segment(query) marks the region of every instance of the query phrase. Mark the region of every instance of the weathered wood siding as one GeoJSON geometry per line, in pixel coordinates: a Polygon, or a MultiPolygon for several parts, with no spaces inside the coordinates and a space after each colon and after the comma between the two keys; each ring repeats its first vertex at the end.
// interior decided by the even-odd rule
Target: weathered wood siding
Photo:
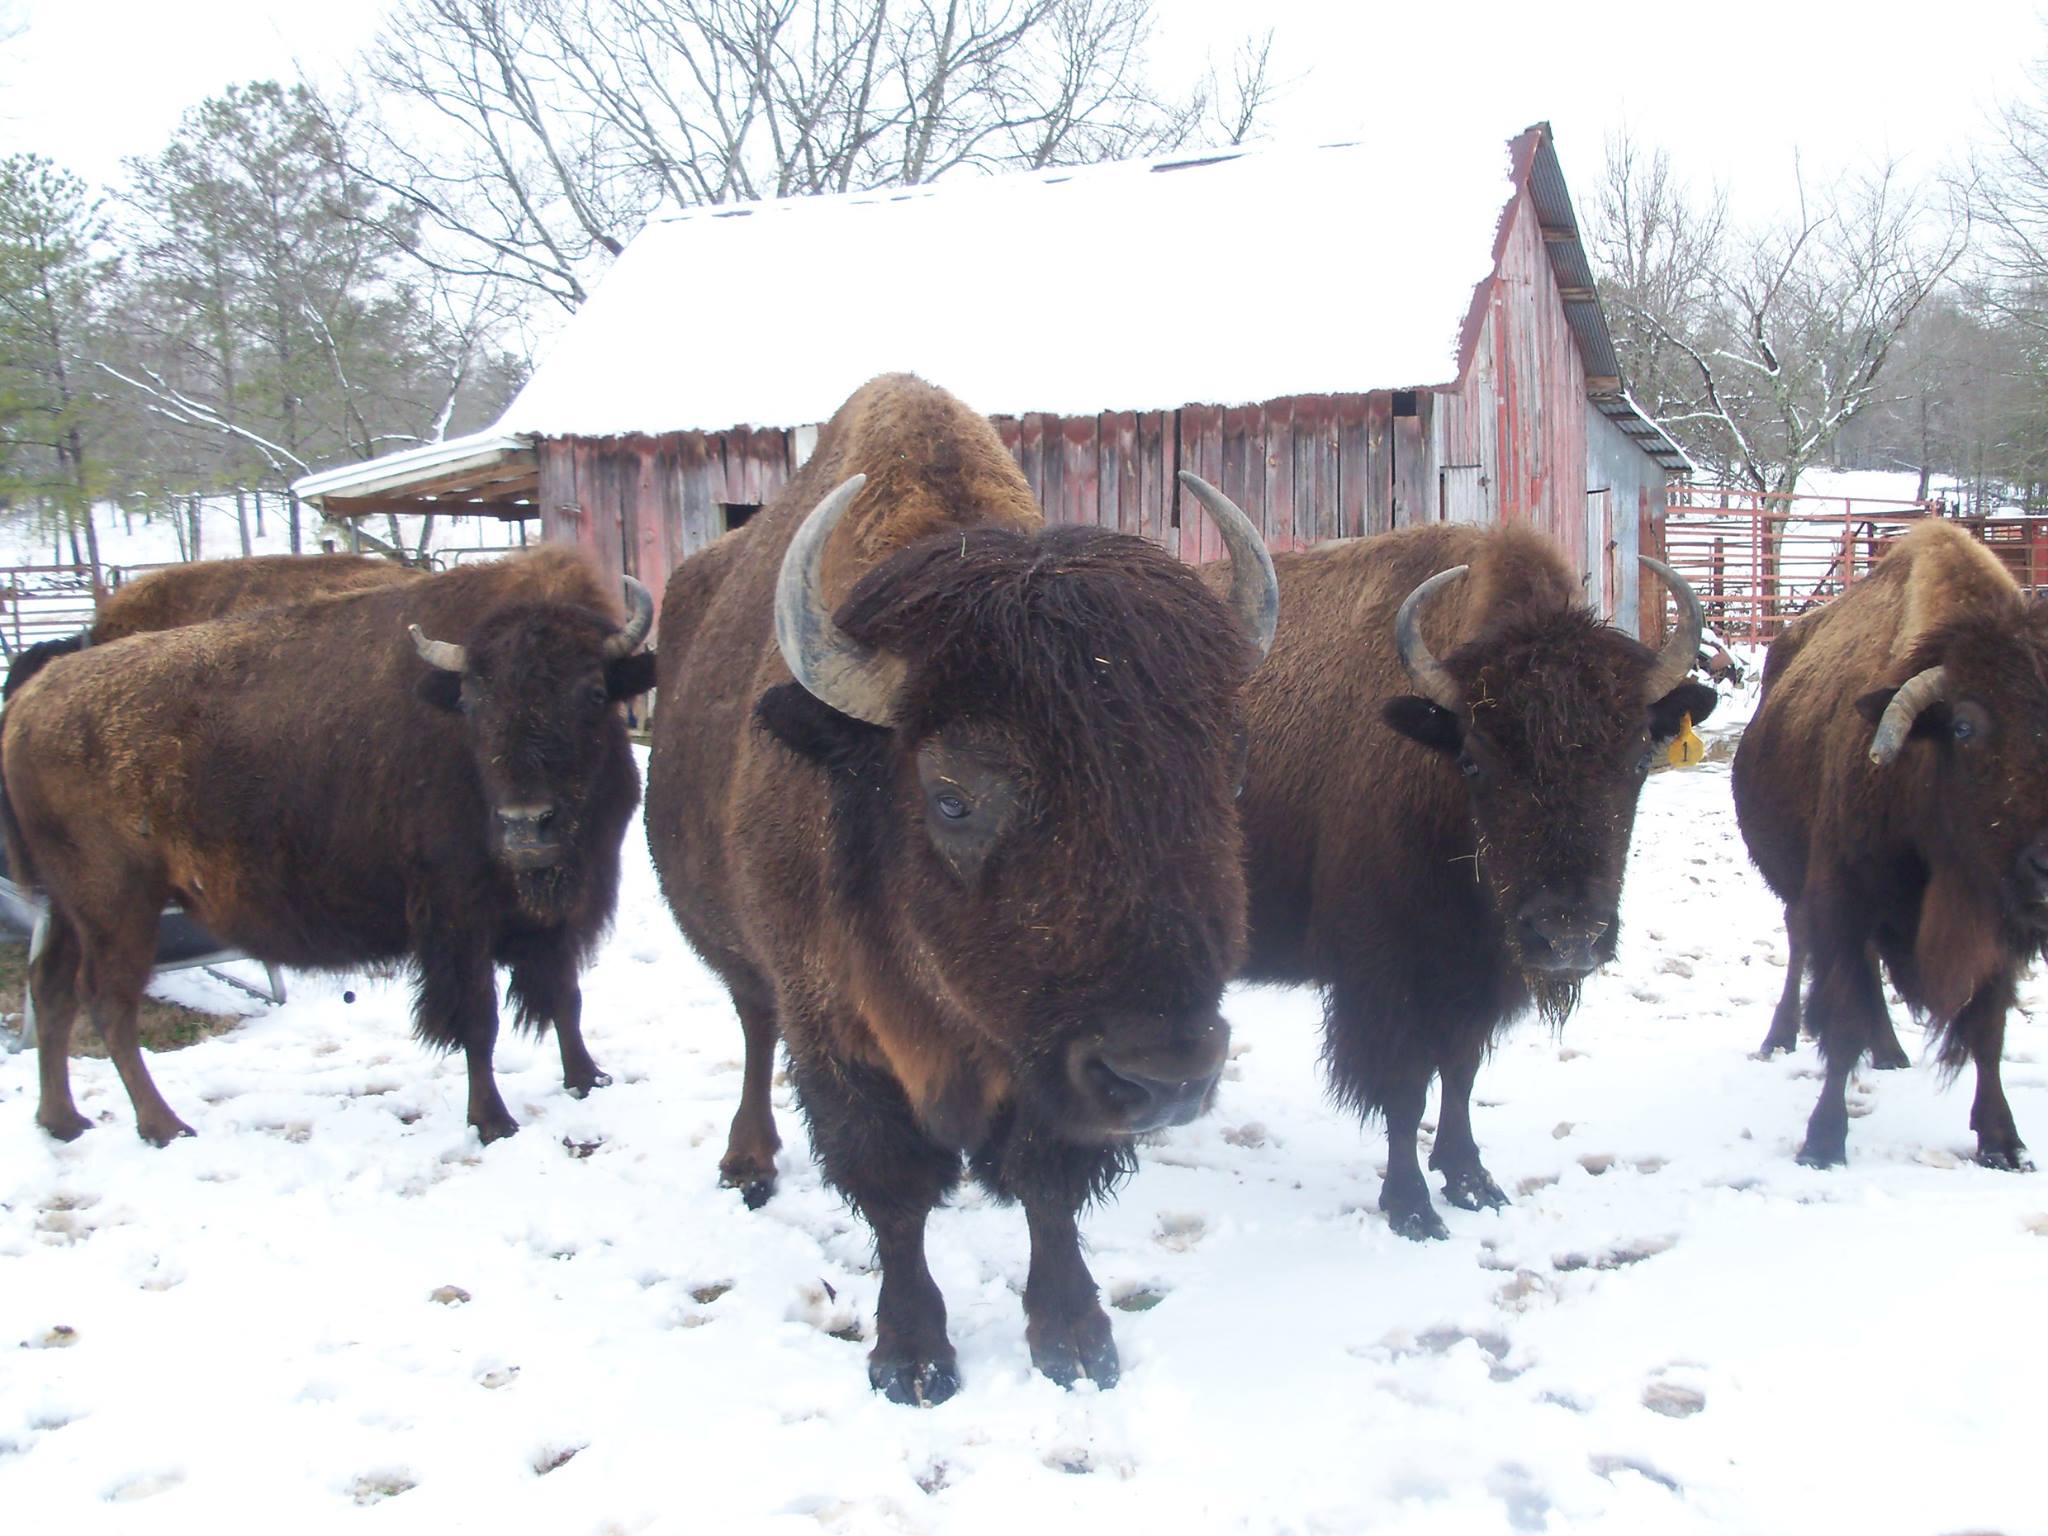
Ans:
{"type": "MultiPolygon", "coordinates": [[[[1619,626],[1641,636],[1643,587],[1638,554],[1656,552],[1640,548],[1640,530],[1662,514],[1667,492],[1665,471],[1638,444],[1599,411],[1588,409],[1587,476],[1589,505],[1606,496],[1608,520],[1605,530],[1605,581],[1599,596],[1602,613],[1619,626]]],[[[1647,590],[1652,600],[1661,596],[1661,589],[1653,581],[1647,590]]]]}
{"type": "Polygon", "coordinates": [[[768,502],[793,473],[791,433],[782,429],[736,429],[722,433],[694,432],[598,439],[542,439],[538,445],[539,501],[544,537],[583,546],[607,573],[630,572],[646,582],[659,601],[669,570],[725,531],[724,504],[755,505],[768,502]]]}

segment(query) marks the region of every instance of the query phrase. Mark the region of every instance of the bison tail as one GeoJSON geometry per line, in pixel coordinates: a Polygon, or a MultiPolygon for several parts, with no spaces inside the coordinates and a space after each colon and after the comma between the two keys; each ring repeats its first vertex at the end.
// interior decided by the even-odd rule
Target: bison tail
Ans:
{"type": "Polygon", "coordinates": [[[24,890],[38,889],[39,883],[5,783],[4,774],[0,774],[0,843],[4,843],[6,869],[0,872],[24,890]]]}
{"type": "Polygon", "coordinates": [[[61,639],[41,642],[27,648],[17,656],[0,685],[0,702],[11,700],[17,691],[56,657],[82,650],[91,644],[91,630],[81,630],[75,634],[61,639]]]}

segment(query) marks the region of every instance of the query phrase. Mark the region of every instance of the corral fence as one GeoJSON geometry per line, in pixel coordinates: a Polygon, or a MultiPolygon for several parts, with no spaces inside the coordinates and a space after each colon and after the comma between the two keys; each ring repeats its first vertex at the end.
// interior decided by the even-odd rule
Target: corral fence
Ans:
{"type": "Polygon", "coordinates": [[[1790,622],[1867,578],[1895,540],[1917,521],[1943,515],[1971,533],[2005,562],[2022,588],[2031,593],[2048,586],[2048,518],[2020,516],[1951,516],[1943,502],[1920,503],[1808,495],[1782,495],[1678,484],[1672,488],[1663,533],[1665,558],[1700,594],[1710,624],[1727,640],[1760,644],[1774,638],[1790,622]]]}

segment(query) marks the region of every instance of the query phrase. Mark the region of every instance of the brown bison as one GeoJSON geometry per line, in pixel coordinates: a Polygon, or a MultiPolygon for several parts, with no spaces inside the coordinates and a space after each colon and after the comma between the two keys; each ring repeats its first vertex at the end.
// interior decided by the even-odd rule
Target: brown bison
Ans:
{"type": "Polygon", "coordinates": [[[64,1140],[88,1128],[71,1099],[65,1048],[82,997],[130,1094],[141,1135],[158,1145],[190,1133],[152,1084],[136,1042],[135,1009],[150,972],[158,911],[174,899],[221,940],[260,961],[311,969],[410,960],[416,974],[416,1030],[425,1041],[467,1052],[470,1120],[487,1142],[517,1129],[491,1078],[497,1019],[493,965],[507,965],[519,1023],[557,1029],[567,1087],[579,1094],[605,1082],[582,1041],[577,971],[613,912],[622,835],[640,790],[617,702],[651,686],[653,658],[633,653],[652,622],[652,599],[634,583],[634,615],[621,629],[615,606],[588,566],[567,551],[545,550],[505,562],[95,646],[32,680],[9,705],[0,732],[0,811],[13,870],[47,894],[51,921],[29,975],[41,1027],[39,1124],[64,1140]]]}
{"type": "Polygon", "coordinates": [[[787,1040],[792,1078],[826,1176],[872,1225],[883,1270],[870,1380],[896,1402],[937,1403],[957,1390],[957,1364],[924,1250],[926,1216],[963,1172],[1025,1209],[1033,1249],[1024,1300],[1032,1361],[1057,1381],[1115,1382],[1119,1356],[1078,1245],[1077,1211],[1133,1167],[1133,1136],[1191,1119],[1207,1107],[1228,1043],[1218,999],[1242,952],[1244,896],[1235,806],[1237,695],[1272,630],[1271,566],[1243,514],[1200,486],[1237,562],[1223,605],[1177,560],[1143,541],[1087,527],[1047,527],[1020,472],[986,422],[923,380],[891,375],[865,385],[833,416],[812,458],[773,505],[675,571],[664,597],[647,821],[654,862],[683,933],[729,987],[748,1040],[746,1092],[722,1171],[756,1203],[772,1188],[777,1141],[767,1096],[777,1028],[787,1040]]]}
{"type": "Polygon", "coordinates": [[[1338,1095],[1361,1112],[1385,1115],[1389,1156],[1379,1202],[1394,1230],[1412,1238],[1446,1237],[1417,1161],[1416,1136],[1432,1074],[1444,1085],[1431,1166],[1444,1174],[1446,1198],[1467,1210],[1507,1203],[1481,1161],[1470,1123],[1470,1097],[1479,1063],[1502,1028],[1531,1005],[1556,1024],[1574,1007],[1581,978],[1614,954],[1623,868],[1639,792],[1660,744],[1713,708],[1713,691],[1688,679],[1702,617],[1688,586],[1667,568],[1647,560],[1677,595],[1683,621],[1660,653],[1606,625],[1582,603],[1578,579],[1548,542],[1530,530],[1437,524],[1277,557],[1282,614],[1273,651],[1243,695],[1251,750],[1241,801],[1250,899],[1249,979],[1316,984],[1326,991],[1326,1056],[1338,1095]]]}
{"type": "Polygon", "coordinates": [[[1751,857],[1785,908],[1791,963],[1764,1052],[1797,1045],[1803,979],[1812,977],[1803,1008],[1825,1059],[1826,1076],[1799,1159],[1818,1168],[1846,1161],[1846,1080],[1865,1049],[1903,1063],[1879,984],[1880,959],[1905,1002],[1941,1029],[1940,1060],[1951,1072],[1974,1060],[1978,1082],[1971,1117],[1981,1163],[2006,1170],[2031,1168],[1999,1079],[2005,1022],[2019,976],[2048,934],[2048,609],[2028,603],[2003,564],[1956,526],[1929,520],[1902,537],[1868,580],[1792,626],[1767,653],[1761,702],[1732,766],[1736,811],[1751,857]]]}
{"type": "Polygon", "coordinates": [[[363,556],[298,556],[284,555],[198,562],[162,568],[144,575],[102,597],[94,624],[74,635],[29,646],[14,660],[0,689],[0,698],[8,699],[53,658],[141,633],[159,631],[224,616],[330,594],[362,590],[416,578],[419,572],[387,559],[363,556]]]}

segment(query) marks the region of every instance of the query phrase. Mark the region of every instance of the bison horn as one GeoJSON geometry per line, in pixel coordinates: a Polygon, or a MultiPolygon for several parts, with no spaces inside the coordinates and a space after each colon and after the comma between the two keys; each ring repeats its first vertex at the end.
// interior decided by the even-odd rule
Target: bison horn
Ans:
{"type": "Polygon", "coordinates": [[[1276,631],[1279,602],[1277,577],[1263,538],[1245,513],[1219,490],[1191,472],[1181,471],[1178,477],[1216,522],[1231,560],[1232,579],[1228,602],[1244,633],[1257,647],[1261,660],[1270,652],[1276,631]]]}
{"type": "Polygon", "coordinates": [[[1644,685],[1644,702],[1649,703],[1662,698],[1683,682],[1697,663],[1700,642],[1704,627],[1704,613],[1700,601],[1688,582],[1667,564],[1648,556],[1638,556],[1640,562],[1657,574],[1671,592],[1679,611],[1679,622],[1663,647],[1644,685]]]}
{"type": "Polygon", "coordinates": [[[428,638],[416,623],[408,625],[408,631],[422,660],[433,667],[458,674],[464,671],[466,666],[466,654],[464,646],[428,638]]]}
{"type": "Polygon", "coordinates": [[[625,626],[604,641],[603,654],[606,661],[616,660],[631,655],[646,637],[651,627],[654,609],[652,595],[646,586],[631,576],[625,576],[623,580],[629,611],[625,626]]]}
{"type": "Polygon", "coordinates": [[[857,643],[834,623],[822,588],[823,557],[830,537],[867,478],[856,474],[825,497],[806,517],[785,552],[777,582],[774,615],[776,642],[794,677],[812,695],[846,715],[876,725],[890,724],[894,699],[906,670],[902,660],[857,643]]]}
{"type": "Polygon", "coordinates": [[[1465,574],[1469,566],[1459,565],[1430,576],[1413,589],[1400,605],[1395,622],[1397,649],[1403,666],[1422,695],[1443,708],[1454,711],[1463,704],[1462,692],[1449,672],[1433,654],[1420,633],[1419,612],[1422,603],[1435,591],[1465,574]]]}
{"type": "Polygon", "coordinates": [[[1884,711],[1872,739],[1868,754],[1870,761],[1877,766],[1886,766],[1898,756],[1922,711],[1945,696],[1948,682],[1944,666],[1936,666],[1919,672],[1898,689],[1884,711]]]}

